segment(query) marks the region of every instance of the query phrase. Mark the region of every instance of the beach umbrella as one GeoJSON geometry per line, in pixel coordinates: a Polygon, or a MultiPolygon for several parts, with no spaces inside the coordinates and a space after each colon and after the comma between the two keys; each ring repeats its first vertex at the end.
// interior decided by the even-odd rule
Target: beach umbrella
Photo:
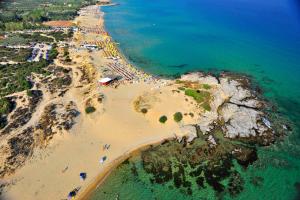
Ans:
{"type": "Polygon", "coordinates": [[[85,180],[87,176],[88,175],[84,172],[81,172],[79,176],[80,176],[81,180],[85,180]]]}
{"type": "Polygon", "coordinates": [[[75,199],[75,197],[80,189],[80,187],[78,187],[76,188],[69,193],[68,195],[68,199],[75,199]]]}
{"type": "Polygon", "coordinates": [[[71,191],[68,196],[68,199],[74,199],[76,195],[76,192],[75,191],[71,191]]]}
{"type": "Polygon", "coordinates": [[[99,161],[102,165],[104,162],[107,158],[106,156],[103,156],[100,160],[101,161],[99,161]]]}

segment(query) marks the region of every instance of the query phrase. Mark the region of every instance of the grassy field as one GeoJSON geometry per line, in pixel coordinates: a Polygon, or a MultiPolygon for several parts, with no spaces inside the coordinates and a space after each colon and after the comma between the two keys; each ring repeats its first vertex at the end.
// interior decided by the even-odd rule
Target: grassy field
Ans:
{"type": "Polygon", "coordinates": [[[188,96],[192,97],[204,110],[209,111],[211,110],[210,104],[211,96],[209,91],[211,88],[211,86],[207,84],[201,84],[196,82],[186,81],[177,80],[176,83],[181,85],[178,88],[178,90],[184,91],[185,95],[188,96]]]}
{"type": "Polygon", "coordinates": [[[192,97],[193,97],[194,100],[203,107],[206,111],[210,111],[211,109],[210,104],[209,106],[210,97],[211,99],[210,94],[208,91],[198,90],[188,88],[188,89],[185,90],[185,95],[192,97]]]}

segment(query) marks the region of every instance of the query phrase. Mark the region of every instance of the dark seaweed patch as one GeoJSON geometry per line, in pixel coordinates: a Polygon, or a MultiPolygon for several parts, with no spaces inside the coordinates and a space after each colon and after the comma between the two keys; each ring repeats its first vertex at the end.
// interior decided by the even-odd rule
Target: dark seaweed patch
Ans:
{"type": "Polygon", "coordinates": [[[175,188],[187,195],[192,195],[194,191],[193,182],[197,185],[200,190],[204,188],[208,185],[216,191],[216,197],[223,196],[226,192],[232,196],[237,196],[243,189],[244,181],[239,173],[233,170],[233,161],[236,160],[242,166],[246,167],[253,163],[257,158],[256,149],[248,146],[239,141],[240,145],[233,144],[232,141],[223,137],[218,139],[218,145],[212,149],[203,137],[201,138],[196,138],[193,143],[188,144],[185,142],[179,143],[175,141],[164,142],[163,144],[144,151],[142,153],[142,161],[144,170],[150,175],[150,183],[162,184],[169,183],[175,188]],[[223,180],[228,180],[228,185],[223,184],[223,180]],[[236,148],[240,150],[236,153],[234,153],[236,148]]]}
{"type": "Polygon", "coordinates": [[[135,164],[132,164],[131,171],[133,175],[137,177],[138,176],[138,172],[136,167],[135,164]]]}
{"type": "Polygon", "coordinates": [[[239,173],[235,171],[235,172],[232,173],[230,178],[229,181],[228,190],[231,196],[235,197],[236,196],[243,191],[244,181],[239,173]]]}
{"type": "Polygon", "coordinates": [[[262,186],[264,179],[265,178],[258,176],[254,176],[256,177],[251,177],[250,183],[251,182],[254,186],[258,187],[262,186]]]}
{"type": "Polygon", "coordinates": [[[176,68],[183,68],[188,66],[188,64],[180,64],[178,65],[170,65],[167,67],[176,68]]]}
{"type": "Polygon", "coordinates": [[[297,194],[295,198],[295,200],[299,200],[300,198],[300,182],[296,182],[294,185],[297,192],[297,194]]]}

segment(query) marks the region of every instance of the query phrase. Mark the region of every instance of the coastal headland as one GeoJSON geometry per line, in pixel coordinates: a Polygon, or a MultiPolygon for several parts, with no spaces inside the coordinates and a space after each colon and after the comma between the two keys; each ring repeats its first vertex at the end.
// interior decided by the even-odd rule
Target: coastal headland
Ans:
{"type": "MultiPolygon", "coordinates": [[[[29,95],[24,91],[9,95],[10,100],[14,102],[15,108],[7,115],[8,124],[1,129],[0,160],[1,165],[0,172],[3,188],[2,194],[5,199],[66,199],[72,190],[77,199],[87,199],[93,191],[115,167],[128,158],[132,152],[169,140],[185,146],[192,145],[195,140],[202,140],[207,146],[201,152],[216,152],[215,157],[224,148],[228,148],[225,153],[234,157],[245,166],[256,160],[255,149],[237,145],[223,145],[222,141],[234,140],[249,144],[268,145],[272,143],[286,131],[287,127],[274,121],[265,111],[268,105],[260,96],[258,92],[252,89],[250,80],[245,76],[228,73],[212,75],[199,72],[182,75],[180,79],[167,79],[155,77],[140,70],[131,64],[120,52],[116,44],[104,28],[104,14],[98,4],[81,9],[73,22],[76,26],[72,39],[67,43],[57,47],[59,53],[50,69],[55,74],[49,77],[38,75],[32,75],[33,93],[29,95]],[[29,106],[28,120],[22,124],[19,120],[29,106]],[[114,80],[107,85],[101,85],[98,81],[108,77],[114,80]],[[64,46],[68,46],[68,59],[64,58],[64,46]],[[57,77],[64,77],[61,84],[57,84],[57,77]],[[84,180],[80,179],[80,173],[86,173],[84,180]]],[[[142,157],[151,174],[158,171],[152,163],[159,162],[154,154],[147,154],[147,149],[142,157]]],[[[192,159],[195,165],[203,160],[192,159]]],[[[164,182],[157,175],[157,182],[164,182]]]]}

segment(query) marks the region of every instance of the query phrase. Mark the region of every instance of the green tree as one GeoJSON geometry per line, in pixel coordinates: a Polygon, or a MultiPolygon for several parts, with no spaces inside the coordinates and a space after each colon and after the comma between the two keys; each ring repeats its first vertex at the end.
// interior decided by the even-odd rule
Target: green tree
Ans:
{"type": "Polygon", "coordinates": [[[182,120],[183,116],[181,112],[176,112],[173,116],[175,122],[180,122],[182,120]]]}
{"type": "Polygon", "coordinates": [[[0,98],[0,115],[7,114],[10,112],[12,105],[6,98],[0,98]]]}

